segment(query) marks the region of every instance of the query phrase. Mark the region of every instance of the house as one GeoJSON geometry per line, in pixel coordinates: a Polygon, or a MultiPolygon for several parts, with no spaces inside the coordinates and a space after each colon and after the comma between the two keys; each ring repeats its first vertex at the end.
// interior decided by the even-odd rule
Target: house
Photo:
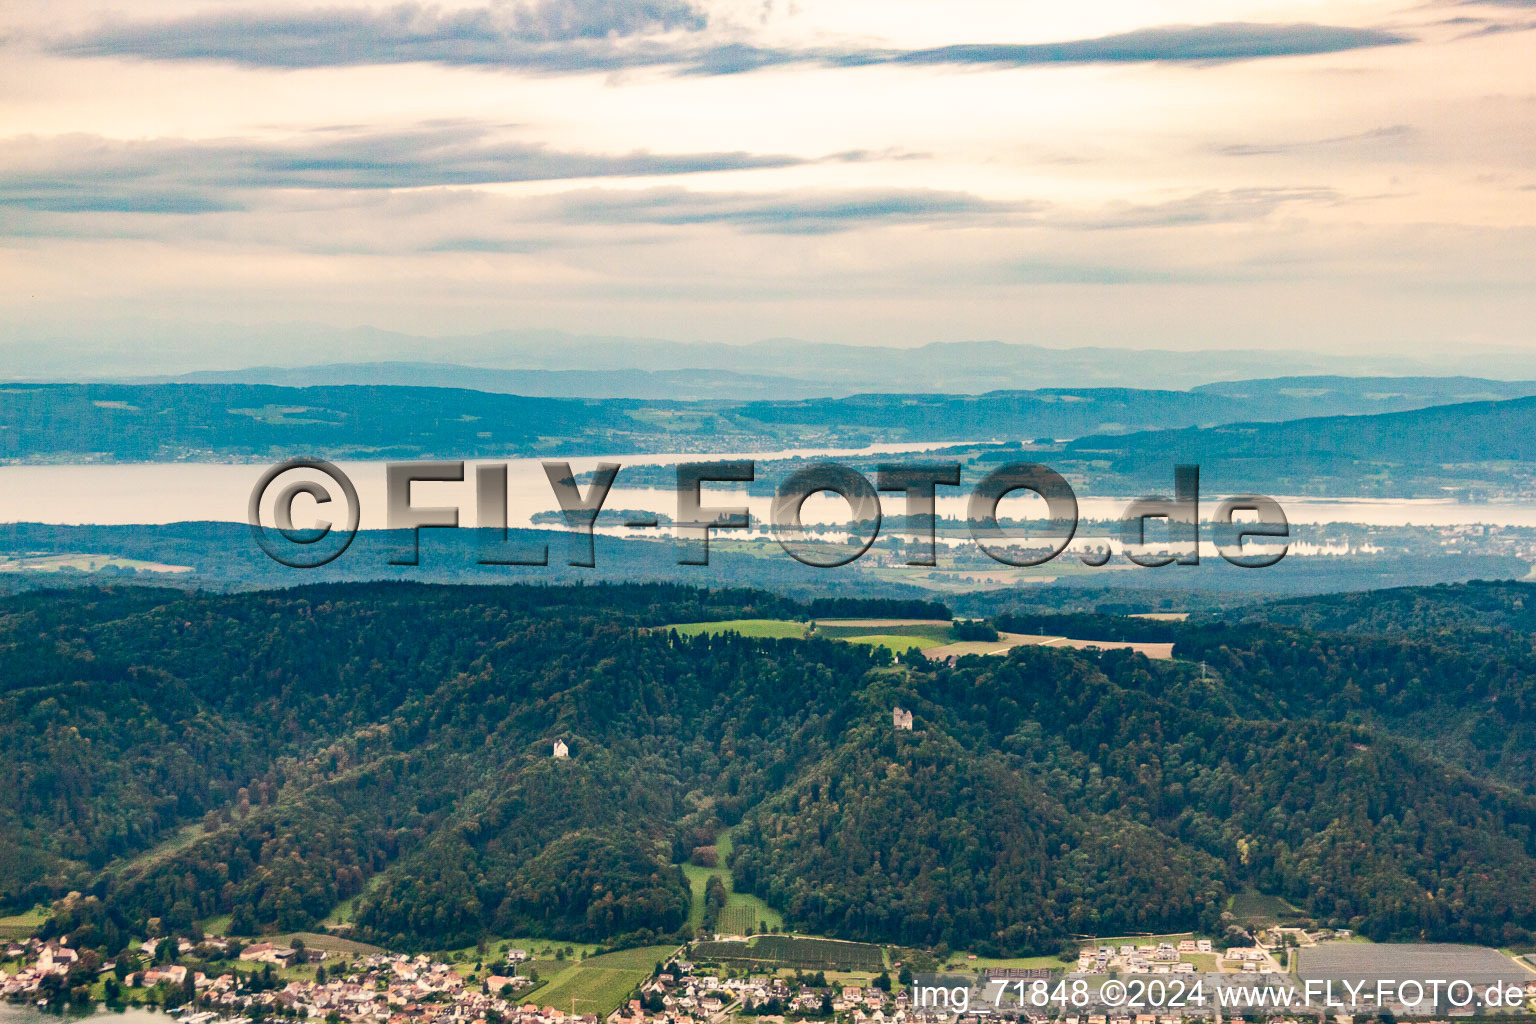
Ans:
{"type": "Polygon", "coordinates": [[[524,962],[530,959],[530,954],[526,949],[516,948],[507,950],[506,961],[510,964],[515,964],[524,962]]]}
{"type": "Polygon", "coordinates": [[[563,740],[558,739],[554,741],[552,756],[557,759],[564,759],[569,757],[569,749],[567,745],[563,740]]]}
{"type": "Polygon", "coordinates": [[[78,955],[75,951],[66,947],[56,947],[50,944],[44,947],[37,961],[37,969],[43,973],[57,972],[61,974],[66,973],[69,967],[77,961],[78,955]]]}
{"type": "Polygon", "coordinates": [[[187,967],[179,965],[173,965],[164,967],[148,969],[142,973],[141,984],[145,987],[152,987],[161,983],[167,983],[173,986],[181,986],[185,982],[187,975],[187,967]]]}
{"type": "Polygon", "coordinates": [[[913,715],[911,711],[903,709],[898,706],[893,709],[893,727],[899,731],[913,731],[913,715]]]}

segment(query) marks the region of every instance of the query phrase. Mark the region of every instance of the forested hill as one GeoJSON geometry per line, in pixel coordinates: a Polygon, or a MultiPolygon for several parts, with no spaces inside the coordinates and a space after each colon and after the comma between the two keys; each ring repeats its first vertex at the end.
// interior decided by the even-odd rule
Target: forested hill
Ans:
{"type": "Polygon", "coordinates": [[[1058,466],[1096,466],[1101,476],[1128,481],[1151,481],[1167,475],[1171,463],[1195,463],[1230,489],[1273,494],[1343,494],[1390,497],[1443,497],[1451,486],[1472,492],[1526,490],[1530,464],[1536,460],[1536,397],[1505,401],[1471,402],[1369,416],[1328,416],[1273,423],[1250,419],[1221,425],[1079,438],[1050,458],[1058,466]]]}
{"type": "MultiPolygon", "coordinates": [[[[1513,399],[1492,404],[1518,416],[1522,397],[1536,393],[1536,383],[1453,378],[1350,379],[1328,377],[1246,381],[1182,391],[1117,388],[1058,388],[973,394],[869,394],[840,399],[764,401],[694,401],[531,397],[460,388],[384,385],[278,386],[252,383],[8,384],[0,388],[0,459],[142,461],[200,459],[258,459],[302,455],[335,458],[459,458],[525,455],[560,457],[612,452],[746,451],[814,445],[858,447],[878,441],[1019,441],[1108,436],[1225,424],[1340,414],[1353,418],[1449,403],[1513,399]]],[[[1239,434],[1179,434],[1180,444],[1243,441],[1239,434]]],[[[1377,447],[1395,438],[1395,419],[1364,431],[1377,447]]],[[[1116,450],[1133,460],[1149,441],[1137,439],[1116,450]]],[[[1282,441],[1313,428],[1274,427],[1282,441]]],[[[1157,464],[1158,480],[1168,472],[1166,458],[1157,464]]],[[[1364,459],[1354,446],[1337,449],[1364,459]]]]}
{"type": "Polygon", "coordinates": [[[1347,634],[1256,622],[1160,623],[1190,660],[1037,648],[945,666],[837,640],[688,636],[654,626],[739,617],[942,613],[874,603],[815,609],[756,592],[637,586],[559,588],[340,585],[218,596],[136,588],[23,594],[0,602],[0,889],[8,908],[80,890],[48,927],[112,952],[155,917],[174,930],[226,913],[237,934],[310,928],[354,898],[356,936],[398,946],[453,947],[486,933],[634,941],[683,933],[690,901],[679,865],[729,827],[737,888],[763,896],[798,931],[998,952],[1054,951],[1069,934],[1219,929],[1227,895],[1250,888],[1282,895],[1314,915],[1373,935],[1498,943],[1529,941],[1536,914],[1536,796],[1509,781],[1509,766],[1531,755],[1530,636],[1460,638],[1347,634]],[[1519,745],[1484,764],[1466,746],[1494,719],[1519,745]],[[892,731],[891,708],[913,710],[914,731],[892,731]],[[1428,693],[1440,702],[1428,718],[1411,705],[1428,693]],[[551,758],[555,738],[569,743],[569,759],[551,758]]]}

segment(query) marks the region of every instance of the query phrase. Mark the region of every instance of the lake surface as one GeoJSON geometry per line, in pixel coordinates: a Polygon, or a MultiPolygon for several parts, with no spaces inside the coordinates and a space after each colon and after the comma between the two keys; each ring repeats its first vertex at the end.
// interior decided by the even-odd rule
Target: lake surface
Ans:
{"type": "MultiPolygon", "coordinates": [[[[104,465],[0,465],[0,521],[80,525],[160,524],[187,521],[244,522],[251,492],[266,464],[144,463],[104,465]]],[[[1536,527],[1536,506],[1511,503],[1470,504],[1447,500],[1316,499],[1276,496],[1292,523],[1350,522],[1377,526],[1447,526],[1477,524],[1536,527]]],[[[461,526],[476,526],[474,466],[508,466],[508,526],[528,526],[533,515],[558,508],[538,459],[468,461],[463,482],[421,482],[412,487],[415,506],[459,506],[461,526]]],[[[830,457],[923,451],[935,445],[898,444],[859,449],[802,449],[732,454],[679,453],[606,456],[569,460],[577,472],[593,469],[600,460],[631,466],[732,458],[775,459],[818,455],[830,457]]],[[[363,530],[385,528],[385,462],[338,462],[358,489],[363,530]]],[[[671,489],[615,487],[604,504],[607,509],[641,509],[675,516],[677,501],[671,489]]],[[[706,505],[749,506],[756,521],[766,521],[772,498],[746,494],[729,484],[712,484],[705,487],[706,505]]],[[[844,522],[848,516],[846,503],[832,496],[818,496],[807,502],[803,515],[807,523],[844,522]]],[[[1080,515],[1085,519],[1118,519],[1129,497],[1080,497],[1080,515]]],[[[1022,492],[1003,501],[999,514],[1024,518],[1043,511],[1044,502],[1022,492]]],[[[942,516],[965,517],[968,492],[941,488],[937,509],[942,516]]],[[[297,526],[337,515],[301,495],[294,505],[297,526]]],[[[883,510],[889,515],[905,511],[901,495],[883,495],[883,510]]],[[[1220,495],[1205,495],[1208,509],[1220,495]]]]}
{"type": "Polygon", "coordinates": [[[113,1011],[99,1004],[94,1011],[89,1010],[78,1012],[58,1013],[41,1011],[29,1004],[17,1004],[0,1002],[0,1024],[82,1024],[87,1021],[96,1024],[174,1024],[179,1019],[156,1011],[136,1007],[113,1011]]]}

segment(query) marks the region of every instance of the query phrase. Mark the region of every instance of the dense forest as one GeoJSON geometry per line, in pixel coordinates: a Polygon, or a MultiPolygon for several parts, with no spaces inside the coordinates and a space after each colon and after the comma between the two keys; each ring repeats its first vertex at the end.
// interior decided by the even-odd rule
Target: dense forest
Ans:
{"type": "Polygon", "coordinates": [[[51,924],[110,950],[151,925],[184,930],[222,914],[238,934],[311,929],[348,903],[354,936],[398,947],[452,947],[491,933],[638,942],[685,933],[690,897],[680,865],[729,828],[736,888],[763,896],[794,928],[842,937],[1001,952],[1054,952],[1069,935],[1220,928],[1228,895],[1253,888],[1285,897],[1314,917],[1385,937],[1524,943],[1536,918],[1533,652],[1523,608],[1536,589],[1520,584],[1477,585],[1277,604],[1176,623],[1099,616],[998,619],[1005,628],[1088,627],[1175,641],[1176,659],[1159,663],[1131,653],[1032,648],[945,665],[821,637],[790,640],[678,634],[666,624],[730,618],[948,614],[942,607],[868,601],[811,605],[763,592],[646,585],[569,587],[331,584],[229,596],[132,587],[27,592],[0,599],[0,903],[15,909],[64,897],[51,924]],[[914,711],[912,732],[891,730],[892,706],[914,711]]]}

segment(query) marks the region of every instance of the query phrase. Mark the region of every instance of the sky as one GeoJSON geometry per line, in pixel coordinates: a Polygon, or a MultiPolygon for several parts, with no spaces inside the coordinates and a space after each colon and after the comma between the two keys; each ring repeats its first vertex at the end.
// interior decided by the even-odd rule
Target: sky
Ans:
{"type": "Polygon", "coordinates": [[[1406,354],[1531,345],[1536,298],[1536,0],[1270,3],[1235,0],[1047,4],[1024,0],[556,0],[365,4],[350,0],[9,0],[0,7],[0,339],[13,369],[68,348],[87,364],[131,362],[147,329],[188,332],[204,348],[141,368],[161,371],[263,363],[249,325],[302,324],[320,333],[366,326],[422,336],[420,358],[433,358],[431,337],[514,328],[735,343],[778,337],[886,346],[987,339],[1058,347],[1227,348],[1406,354]]]}

